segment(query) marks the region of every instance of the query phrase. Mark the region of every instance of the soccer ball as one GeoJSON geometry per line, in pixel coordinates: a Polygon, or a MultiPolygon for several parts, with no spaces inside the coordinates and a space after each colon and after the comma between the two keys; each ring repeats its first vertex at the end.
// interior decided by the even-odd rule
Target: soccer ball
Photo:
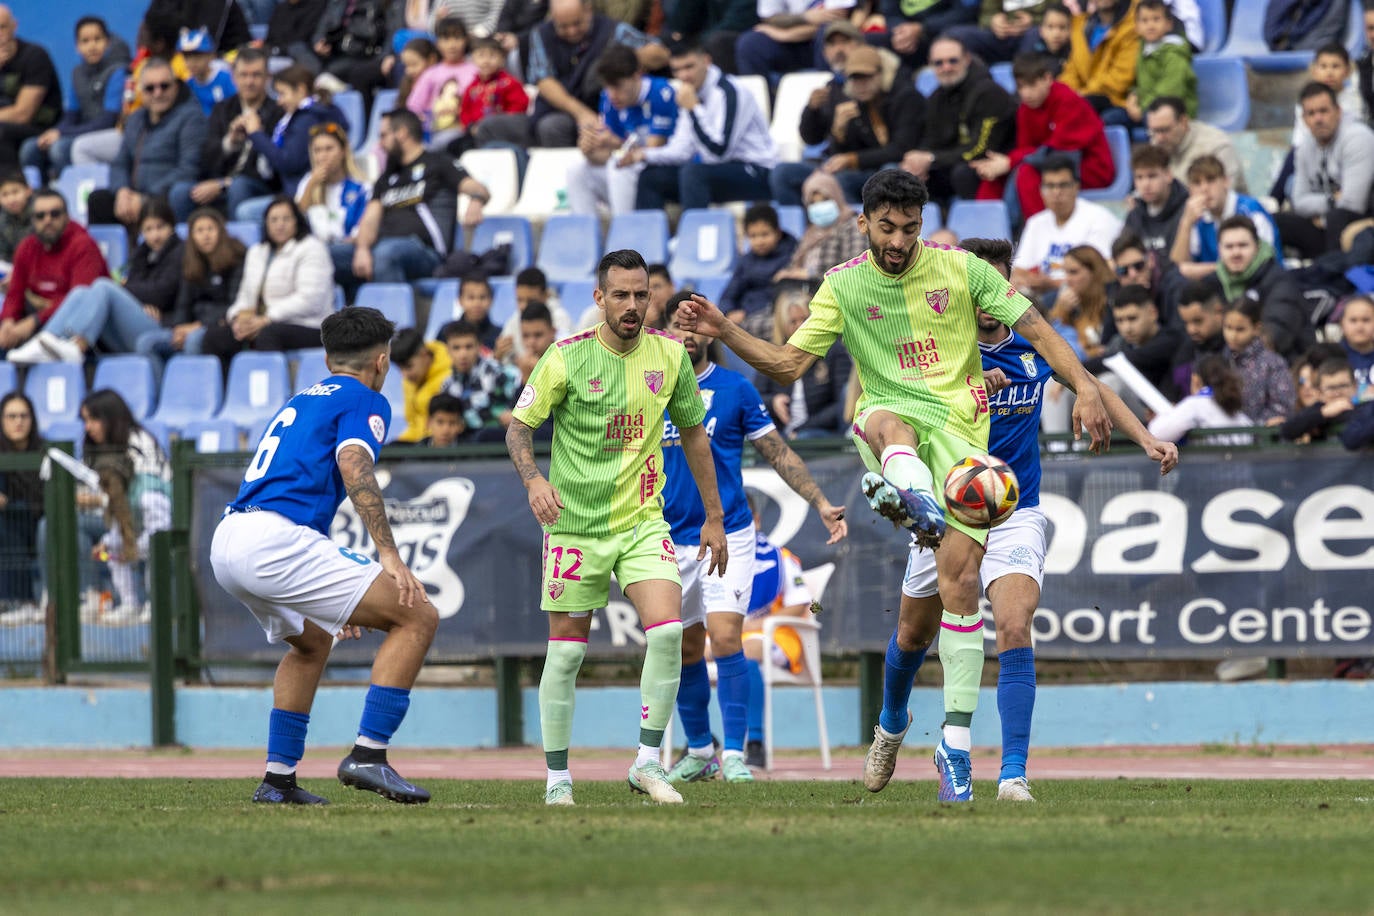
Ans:
{"type": "Polygon", "coordinates": [[[992,528],[1007,520],[1016,508],[1019,498],[1019,484],[1013,470],[999,459],[988,455],[972,455],[955,464],[947,474],[944,485],[945,505],[947,514],[964,525],[974,528],[992,528]]]}

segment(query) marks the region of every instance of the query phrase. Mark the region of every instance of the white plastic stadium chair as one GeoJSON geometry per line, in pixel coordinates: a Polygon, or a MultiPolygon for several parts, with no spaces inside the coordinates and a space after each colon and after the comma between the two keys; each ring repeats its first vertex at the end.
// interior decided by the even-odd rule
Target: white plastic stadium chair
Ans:
{"type": "Polygon", "coordinates": [[[799,132],[800,117],[814,89],[826,86],[834,76],[829,71],[800,71],[783,75],[779,83],[770,124],[770,134],[778,146],[780,161],[801,162],[803,145],[799,132]]]}
{"type": "Polygon", "coordinates": [[[568,168],[583,159],[582,153],[575,147],[563,148],[531,148],[521,193],[511,212],[529,218],[532,222],[540,225],[551,215],[559,210],[559,192],[566,190],[568,168]]]}
{"type": "MultiPolygon", "coordinates": [[[[760,664],[764,682],[764,733],[765,769],[772,771],[774,758],[773,690],[776,685],[812,686],[817,718],[818,736],[823,768],[831,770],[831,758],[823,699],[819,632],[822,624],[813,617],[791,617],[769,616],[763,622],[763,660],[760,664]],[[805,665],[801,674],[793,674],[772,664],[770,658],[777,628],[791,626],[800,637],[805,665]]],[[[834,563],[828,563],[803,573],[808,590],[815,601],[819,602],[834,568],[834,563]]]]}
{"type": "Polygon", "coordinates": [[[509,213],[515,204],[519,195],[518,167],[514,151],[510,149],[494,148],[469,150],[460,157],[460,165],[474,178],[486,187],[491,197],[483,209],[485,215],[503,215],[509,213]]]}
{"type": "Polygon", "coordinates": [[[736,80],[755,98],[766,122],[770,119],[770,110],[769,88],[766,78],[760,75],[750,75],[746,76],[737,76],[736,80]]]}

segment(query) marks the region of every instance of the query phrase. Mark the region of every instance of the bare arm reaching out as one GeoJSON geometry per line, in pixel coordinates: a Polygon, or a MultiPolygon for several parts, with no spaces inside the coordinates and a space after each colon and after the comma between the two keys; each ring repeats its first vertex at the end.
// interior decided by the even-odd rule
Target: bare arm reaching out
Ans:
{"type": "Polygon", "coordinates": [[[725,316],[718,307],[703,296],[693,295],[692,300],[681,305],[676,318],[684,329],[719,339],[755,369],[783,385],[790,385],[803,375],[819,358],[789,344],[779,345],[754,337],[725,316]]]}
{"type": "Polygon", "coordinates": [[[845,507],[831,505],[800,458],[777,431],[773,430],[753,441],[754,448],[766,459],[788,486],[816,509],[830,533],[828,544],[833,544],[846,537],[845,507]]]}
{"type": "Polygon", "coordinates": [[[1095,379],[1083,366],[1070,346],[1045,320],[1035,308],[1028,308],[1014,324],[1013,329],[1024,337],[1046,360],[1058,376],[1078,394],[1073,411],[1073,428],[1075,441],[1081,439],[1082,431],[1086,428],[1090,436],[1090,451],[1097,453],[1109,450],[1112,419],[1101,398],[1100,388],[1095,379]]]}
{"type": "Polygon", "coordinates": [[[374,461],[368,450],[359,445],[347,445],[339,451],[337,462],[347,494],[377,549],[380,564],[396,583],[402,606],[413,607],[417,602],[427,604],[429,600],[424,587],[405,565],[400,557],[386,514],[384,500],[374,473],[374,461]]]}

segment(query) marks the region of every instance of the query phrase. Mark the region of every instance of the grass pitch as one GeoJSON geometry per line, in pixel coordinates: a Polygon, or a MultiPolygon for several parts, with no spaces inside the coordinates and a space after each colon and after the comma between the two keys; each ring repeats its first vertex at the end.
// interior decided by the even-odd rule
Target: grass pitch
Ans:
{"type": "Polygon", "coordinates": [[[498,913],[820,913],[995,912],[999,913],[1368,912],[1374,905],[1369,852],[1374,831],[1374,782],[1048,781],[1033,784],[1036,805],[997,804],[993,783],[978,782],[979,801],[968,807],[936,804],[934,782],[896,783],[874,796],[857,783],[808,782],[690,785],[685,807],[651,807],[618,783],[578,783],[576,809],[546,810],[541,786],[532,783],[431,781],[432,804],[407,808],[318,779],[303,783],[334,801],[328,809],[284,810],[250,805],[251,780],[0,780],[0,909],[7,913],[498,913]]]}

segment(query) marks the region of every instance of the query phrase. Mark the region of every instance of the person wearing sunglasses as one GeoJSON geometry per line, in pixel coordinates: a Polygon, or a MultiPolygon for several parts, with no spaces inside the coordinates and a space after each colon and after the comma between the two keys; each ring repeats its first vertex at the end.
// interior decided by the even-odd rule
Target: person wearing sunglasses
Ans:
{"type": "Polygon", "coordinates": [[[12,350],[34,337],[74,288],[89,285],[109,273],[98,246],[83,227],[70,220],[64,198],[56,190],[40,189],[34,193],[32,200],[33,234],[22,241],[16,250],[9,286],[0,313],[0,351],[12,350]]]}
{"type": "Polygon", "coordinates": [[[207,121],[199,103],[186,85],[176,78],[171,65],[165,59],[151,58],[144,63],[138,81],[145,103],[125,121],[124,136],[111,167],[107,188],[94,190],[88,199],[89,223],[119,223],[129,227],[136,226],[147,197],[167,197],[175,183],[196,181],[207,121]]]}

